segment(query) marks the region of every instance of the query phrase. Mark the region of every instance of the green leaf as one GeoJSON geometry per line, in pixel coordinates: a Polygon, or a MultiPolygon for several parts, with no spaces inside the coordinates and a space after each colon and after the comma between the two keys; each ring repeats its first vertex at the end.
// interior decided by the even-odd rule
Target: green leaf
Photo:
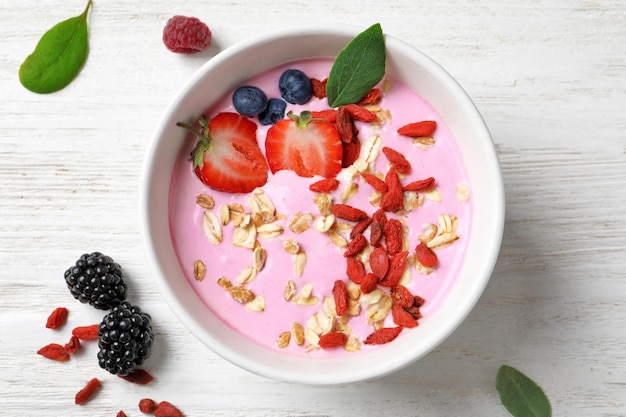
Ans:
{"type": "Polygon", "coordinates": [[[80,15],[61,22],[50,29],[43,35],[32,54],[27,57],[20,67],[19,72],[19,79],[23,86],[32,92],[45,94],[55,92],[64,88],[78,75],[86,60],[88,52],[88,38],[87,15],[92,2],[89,0],[84,12],[80,15]]]}
{"type": "Polygon", "coordinates": [[[506,365],[502,365],[498,372],[496,380],[496,387],[502,403],[511,414],[516,417],[551,417],[551,406],[549,401],[543,391],[535,382],[519,371],[512,367],[506,365]]]}
{"type": "Polygon", "coordinates": [[[383,77],[385,73],[386,50],[381,26],[378,22],[359,34],[337,55],[330,72],[326,87],[327,100],[331,107],[336,107],[357,102],[365,96],[383,77]]]}

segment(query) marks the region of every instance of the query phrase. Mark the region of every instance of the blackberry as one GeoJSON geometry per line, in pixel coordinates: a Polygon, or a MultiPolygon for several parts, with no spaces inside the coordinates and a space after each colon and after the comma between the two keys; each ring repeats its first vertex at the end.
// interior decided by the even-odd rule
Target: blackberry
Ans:
{"type": "Polygon", "coordinates": [[[64,274],[66,283],[72,294],[76,299],[83,303],[88,303],[98,309],[107,310],[119,304],[126,299],[127,286],[122,276],[121,266],[112,260],[112,258],[99,252],[94,252],[90,254],[84,254],[76,261],[75,265],[67,269],[64,274]]]}
{"type": "Polygon", "coordinates": [[[99,326],[98,332],[99,340],[98,344],[99,348],[98,357],[99,366],[113,374],[125,376],[137,370],[144,362],[150,356],[154,338],[152,332],[150,315],[144,312],[140,308],[125,301],[111,310],[103,319],[99,326]]]}

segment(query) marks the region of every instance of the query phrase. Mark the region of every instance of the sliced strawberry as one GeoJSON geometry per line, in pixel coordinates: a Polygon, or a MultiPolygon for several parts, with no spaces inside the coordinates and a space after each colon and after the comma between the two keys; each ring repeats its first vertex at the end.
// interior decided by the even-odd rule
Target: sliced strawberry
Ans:
{"type": "Polygon", "coordinates": [[[342,155],[342,143],[336,128],[334,124],[322,120],[312,119],[310,112],[304,110],[299,116],[288,113],[289,118],[279,121],[268,130],[265,144],[267,161],[272,174],[285,169],[294,171],[298,175],[302,177],[311,177],[318,175],[327,178],[335,177],[341,169],[342,155]]]}
{"type": "Polygon", "coordinates": [[[199,139],[192,153],[193,166],[196,174],[203,183],[216,190],[234,193],[246,193],[264,185],[268,178],[268,166],[256,140],[256,124],[251,120],[236,113],[224,112],[218,114],[209,121],[205,119],[200,120],[201,129],[199,131],[184,123],[177,124],[195,134],[199,139]]]}

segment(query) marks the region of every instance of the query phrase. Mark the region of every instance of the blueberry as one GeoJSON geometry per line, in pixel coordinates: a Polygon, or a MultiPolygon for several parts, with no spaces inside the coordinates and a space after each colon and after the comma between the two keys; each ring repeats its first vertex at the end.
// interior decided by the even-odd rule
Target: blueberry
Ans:
{"type": "Polygon", "coordinates": [[[279,77],[279,88],[282,98],[289,103],[294,104],[304,104],[308,102],[312,95],[312,88],[310,79],[301,71],[296,69],[288,69],[279,77]]]}
{"type": "Polygon", "coordinates": [[[254,117],[263,111],[267,105],[267,97],[263,91],[257,87],[253,86],[242,86],[235,90],[232,97],[233,104],[237,112],[243,116],[254,117]]]}
{"type": "Polygon", "coordinates": [[[260,123],[263,125],[273,125],[278,121],[284,118],[285,114],[286,107],[286,103],[282,99],[276,98],[272,98],[268,100],[267,107],[258,115],[260,123]]]}

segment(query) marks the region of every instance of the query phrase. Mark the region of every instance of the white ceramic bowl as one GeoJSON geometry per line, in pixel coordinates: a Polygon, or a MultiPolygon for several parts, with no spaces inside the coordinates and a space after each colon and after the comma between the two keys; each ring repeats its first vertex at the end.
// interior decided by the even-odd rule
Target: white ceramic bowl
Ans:
{"type": "Polygon", "coordinates": [[[363,29],[341,27],[282,30],[262,35],[228,48],[204,64],[182,88],[167,108],[158,127],[146,158],[141,187],[141,210],[148,261],[162,295],[180,321],[204,344],[227,360],[256,374],[282,381],[318,385],[333,385],[373,379],[393,372],[421,358],[448,337],[466,317],[480,297],[490,277],[498,255],[503,231],[505,206],[503,185],[496,154],[488,129],[470,98],[451,76],[435,62],[413,47],[386,34],[387,72],[398,78],[425,98],[441,115],[456,138],[466,164],[472,191],[474,210],[465,264],[451,291],[434,315],[423,321],[416,330],[375,351],[339,359],[312,359],[288,356],[253,344],[224,324],[208,310],[184,277],[175,254],[168,225],[168,194],[171,173],[185,134],[175,122],[195,118],[211,103],[249,77],[286,61],[319,56],[334,56],[363,29]]]}

